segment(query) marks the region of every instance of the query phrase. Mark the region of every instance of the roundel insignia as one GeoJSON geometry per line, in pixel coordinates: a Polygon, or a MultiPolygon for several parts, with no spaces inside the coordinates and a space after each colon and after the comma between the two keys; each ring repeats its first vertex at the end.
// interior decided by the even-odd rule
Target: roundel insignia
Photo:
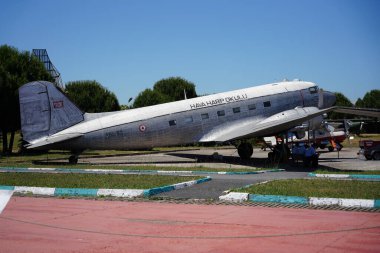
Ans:
{"type": "Polygon", "coordinates": [[[140,125],[139,128],[140,132],[144,132],[146,130],[146,126],[144,125],[140,125]]]}

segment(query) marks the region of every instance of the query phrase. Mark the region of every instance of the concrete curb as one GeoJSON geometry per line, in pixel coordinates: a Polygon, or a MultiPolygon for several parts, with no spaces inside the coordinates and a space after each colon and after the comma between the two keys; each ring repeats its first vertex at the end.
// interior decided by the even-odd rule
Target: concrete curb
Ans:
{"type": "Polygon", "coordinates": [[[154,195],[161,193],[170,191],[187,187],[197,184],[209,181],[212,179],[209,177],[207,177],[202,179],[185,182],[172,185],[154,188],[146,190],[143,191],[143,195],[146,197],[154,195]]]}
{"type": "Polygon", "coordinates": [[[333,198],[304,197],[292,196],[270,195],[249,194],[245,193],[232,192],[218,198],[223,201],[240,202],[248,201],[255,202],[265,202],[280,203],[291,204],[314,205],[319,206],[332,205],[336,205],[344,207],[355,207],[376,208],[380,208],[380,199],[355,199],[333,198]]]}
{"type": "Polygon", "coordinates": [[[230,175],[241,175],[256,174],[260,174],[270,172],[277,172],[284,171],[284,169],[276,169],[255,171],[237,172],[227,172],[205,171],[180,171],[150,170],[116,169],[82,169],[50,168],[28,168],[6,167],[0,167],[0,172],[41,172],[64,173],[83,173],[106,174],[136,174],[151,173],[155,173],[160,175],[181,174],[187,174],[202,175],[207,174],[230,175]]]}
{"type": "Polygon", "coordinates": [[[193,185],[209,181],[212,179],[210,177],[206,177],[201,179],[189,181],[167,186],[160,187],[149,189],[91,189],[77,188],[60,188],[38,187],[16,186],[6,186],[0,185],[0,190],[6,190],[24,194],[30,194],[53,196],[102,196],[123,197],[127,198],[142,197],[146,197],[154,195],[159,193],[178,189],[192,186],[193,185]]]}
{"type": "Polygon", "coordinates": [[[326,178],[343,179],[341,178],[354,179],[373,179],[380,180],[380,175],[376,175],[356,174],[323,174],[309,173],[308,175],[309,177],[326,178]]]}
{"type": "Polygon", "coordinates": [[[219,197],[219,200],[231,202],[244,202],[248,200],[249,198],[249,194],[247,193],[231,192],[227,194],[219,197]]]}

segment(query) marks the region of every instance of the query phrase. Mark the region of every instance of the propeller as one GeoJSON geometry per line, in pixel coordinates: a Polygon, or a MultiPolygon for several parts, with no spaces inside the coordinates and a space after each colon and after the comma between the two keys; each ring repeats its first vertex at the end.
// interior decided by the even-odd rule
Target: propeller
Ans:
{"type": "Polygon", "coordinates": [[[319,94],[318,107],[319,109],[323,109],[324,102],[323,89],[319,89],[318,94],[319,94]]]}
{"type": "Polygon", "coordinates": [[[335,128],[325,120],[323,120],[321,124],[325,130],[329,132],[331,136],[331,133],[335,131],[335,128]]]}
{"type": "Polygon", "coordinates": [[[344,128],[346,135],[348,139],[349,144],[351,144],[351,143],[350,136],[351,138],[349,130],[351,125],[352,125],[352,122],[349,120],[344,119],[344,128]]]}

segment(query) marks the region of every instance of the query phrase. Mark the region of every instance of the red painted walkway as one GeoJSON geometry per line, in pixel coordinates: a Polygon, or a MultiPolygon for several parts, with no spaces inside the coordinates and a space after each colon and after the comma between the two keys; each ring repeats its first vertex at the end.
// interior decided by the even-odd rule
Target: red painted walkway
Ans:
{"type": "Polygon", "coordinates": [[[12,198],[0,217],[0,252],[136,252],[380,252],[380,213],[373,213],[277,208],[204,205],[128,202],[92,200],[17,197],[12,198]]]}

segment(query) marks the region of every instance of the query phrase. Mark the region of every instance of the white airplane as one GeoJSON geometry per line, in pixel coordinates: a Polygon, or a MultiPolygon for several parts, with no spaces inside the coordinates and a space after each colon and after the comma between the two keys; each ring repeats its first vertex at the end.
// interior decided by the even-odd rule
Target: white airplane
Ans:
{"type": "MultiPolygon", "coordinates": [[[[81,152],[87,149],[132,150],[205,142],[229,142],[242,141],[237,148],[240,157],[247,159],[251,157],[253,150],[252,146],[243,140],[253,137],[261,137],[281,134],[299,124],[334,109],[339,110],[334,105],[336,100],[334,94],[330,92],[319,90],[315,83],[300,81],[288,81],[275,83],[174,102],[141,108],[105,113],[84,113],[50,82],[44,81],[35,81],[23,85],[19,90],[22,135],[28,149],[59,149],[70,150],[73,154],[69,159],[70,163],[76,163],[81,152]]],[[[363,110],[361,114],[380,117],[380,110],[363,110]]],[[[340,108],[339,111],[349,113],[357,110],[353,108],[340,108]]]]}

